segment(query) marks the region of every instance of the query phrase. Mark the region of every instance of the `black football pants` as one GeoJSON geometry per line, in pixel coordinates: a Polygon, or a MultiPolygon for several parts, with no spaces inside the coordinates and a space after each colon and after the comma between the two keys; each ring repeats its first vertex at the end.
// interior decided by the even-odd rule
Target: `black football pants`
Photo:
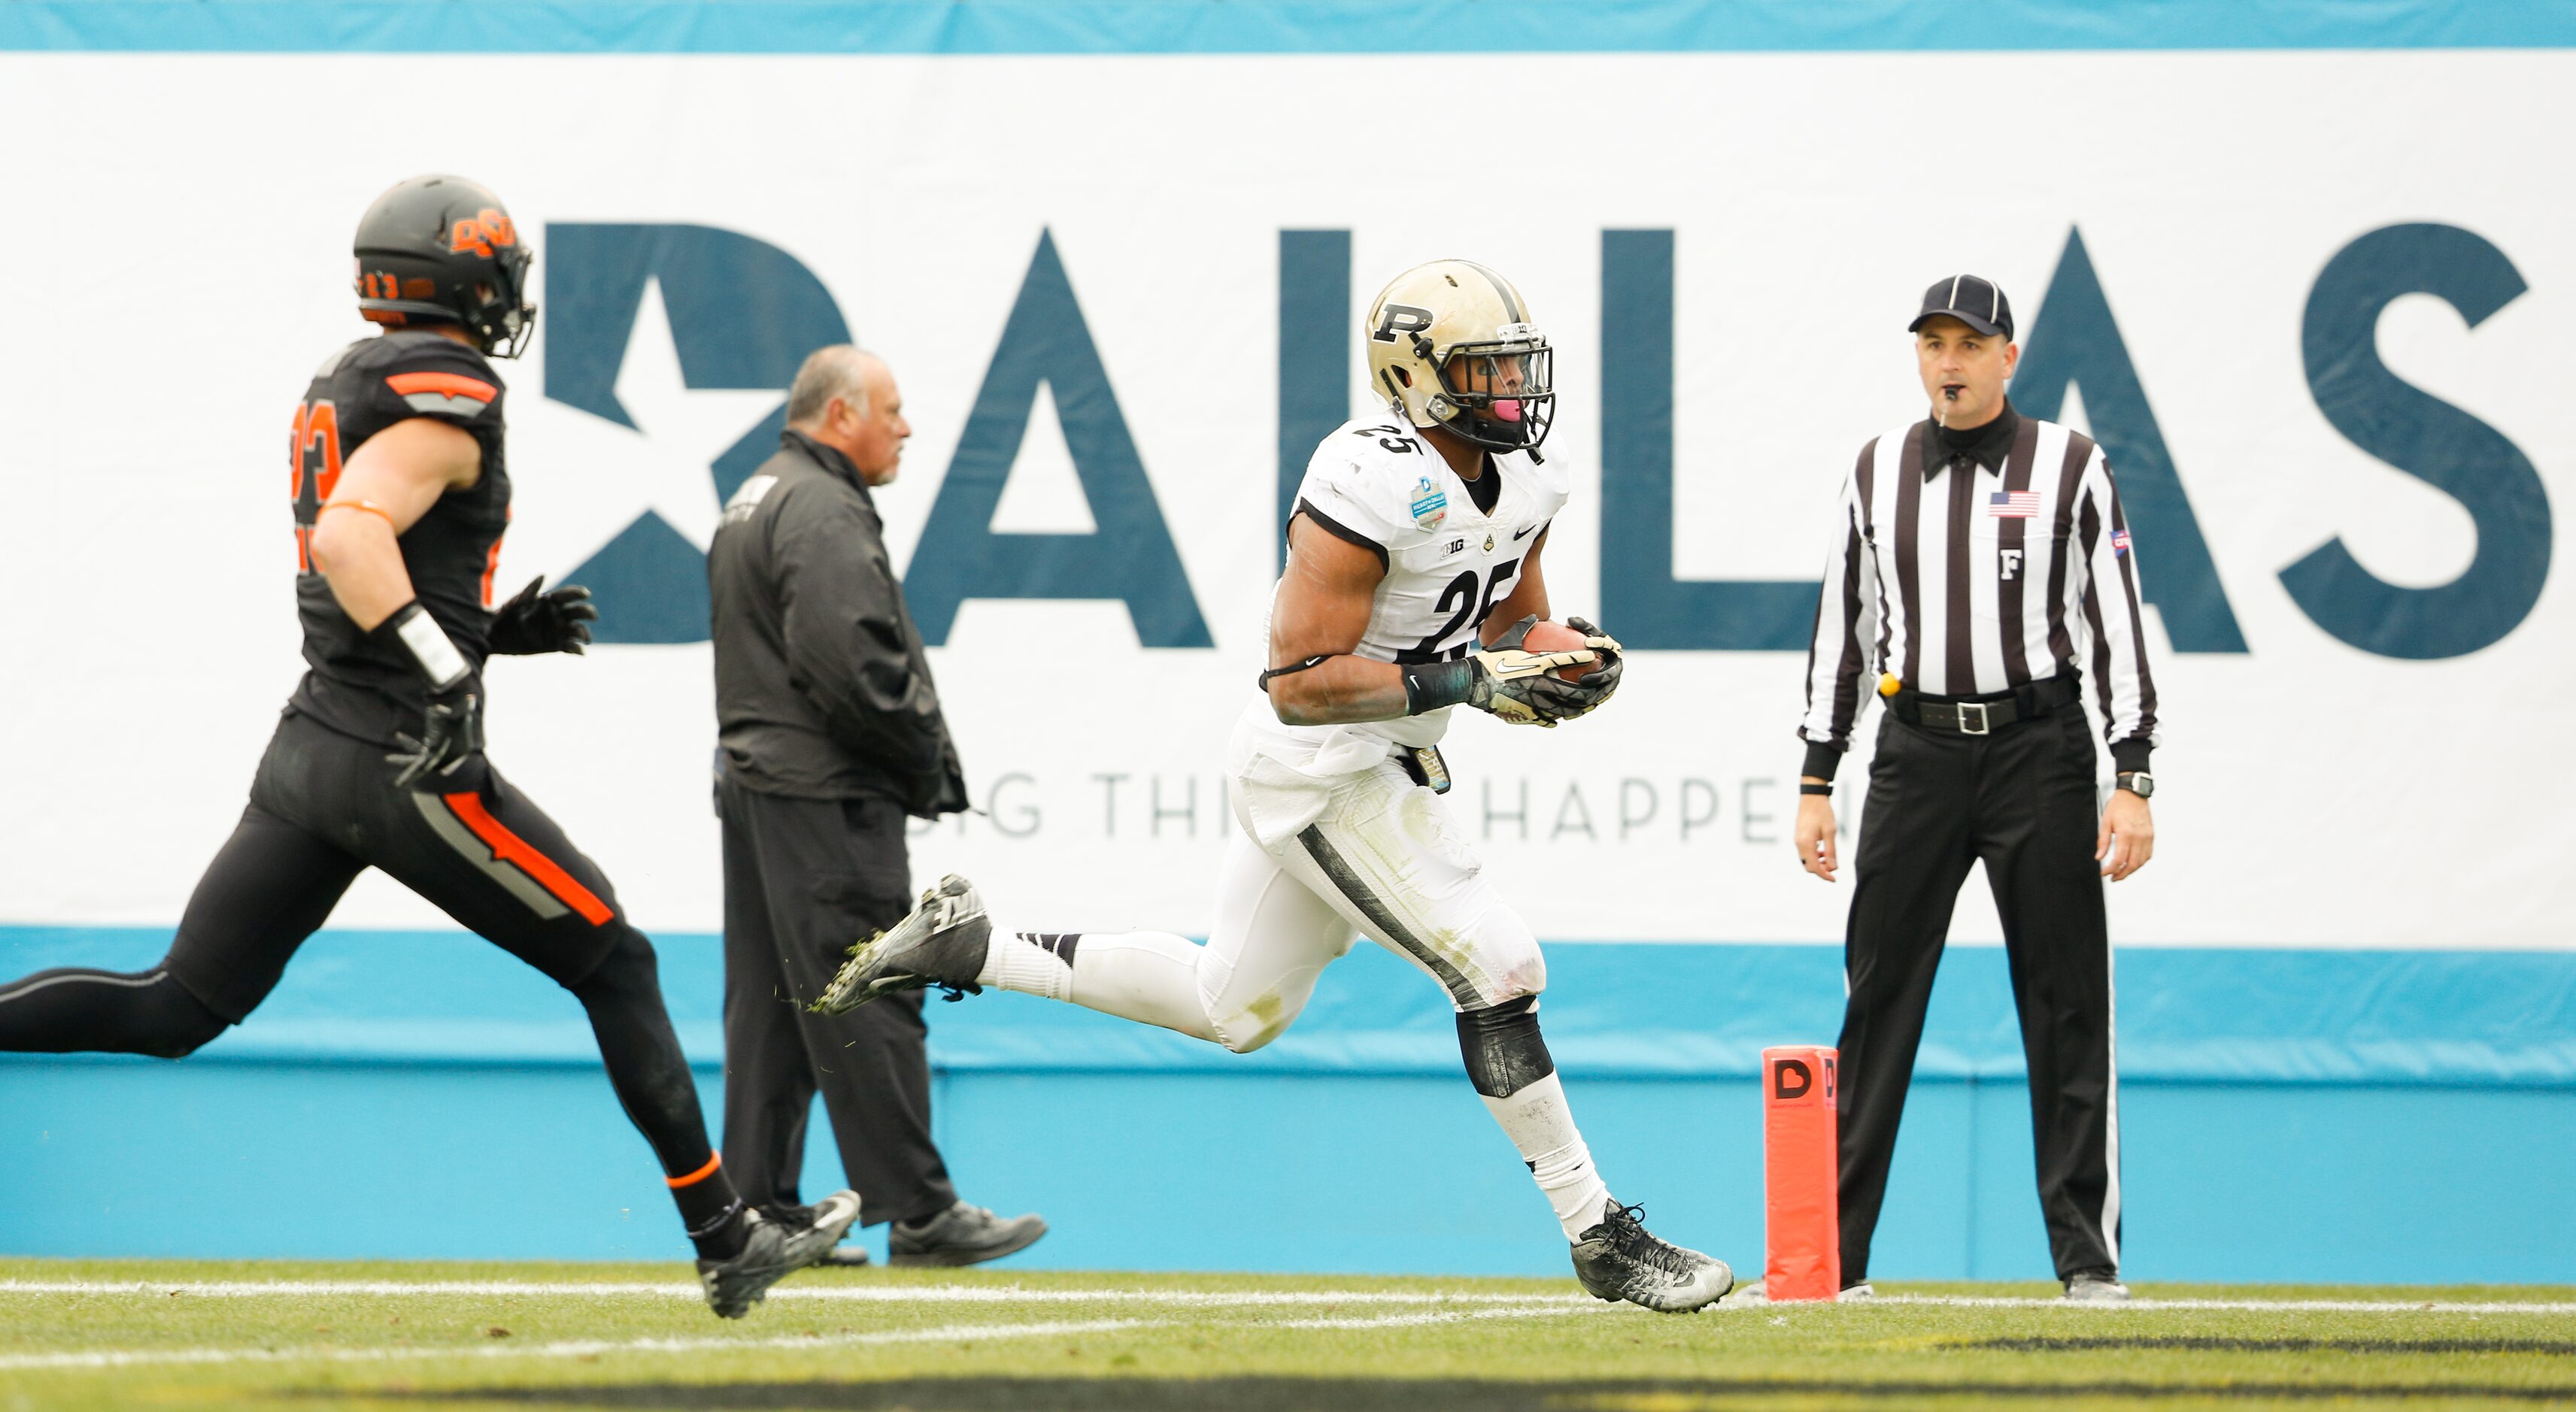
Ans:
{"type": "Polygon", "coordinates": [[[1847,1009],[1839,1043],[1840,1242],[1844,1284],[1864,1278],[1929,999],[1957,895],[1973,862],[1983,860],[2001,921],[2028,1069],[2039,1196],[2057,1274],[2117,1267],[2120,1223],[2111,968],[2102,885],[2093,851],[2098,829],[2094,750],[2082,709],[2071,705],[1979,737],[1933,732],[1890,717],[1882,722],[1859,835],[1846,943],[1847,1009]]]}
{"type": "Polygon", "coordinates": [[[245,813],[193,892],[169,952],[154,968],[133,974],[64,968],[0,985],[0,1051],[107,1051],[181,1058],[247,1017],[275,987],[290,960],[365,867],[379,868],[459,921],[573,992],[588,1014],[619,1098],[672,1177],[700,1171],[711,1155],[695,1085],[668,1019],[651,944],[620,914],[609,882],[547,816],[478,755],[452,775],[398,791],[382,744],[358,741],[292,713],[282,721],[259,766],[245,813]]]}
{"type": "Polygon", "coordinates": [[[932,1135],[923,991],[892,994],[834,1018],[809,1011],[852,945],[901,919],[911,908],[905,814],[898,804],[878,797],[820,801],[761,793],[726,776],[716,789],[723,841],[726,944],[724,1162],[747,1202],[770,1210],[798,1205],[806,1126],[818,1090],[865,1224],[928,1217],[958,1200],[932,1135]]]}

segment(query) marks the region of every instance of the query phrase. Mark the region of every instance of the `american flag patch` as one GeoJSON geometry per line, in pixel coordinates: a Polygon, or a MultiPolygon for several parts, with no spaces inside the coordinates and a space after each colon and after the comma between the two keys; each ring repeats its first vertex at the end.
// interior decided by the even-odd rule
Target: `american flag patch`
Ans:
{"type": "Polygon", "coordinates": [[[2034,519],[2039,513],[2040,497],[2037,491],[1999,491],[1990,496],[1988,504],[1989,517],[2004,519],[2034,519]]]}
{"type": "Polygon", "coordinates": [[[2126,555],[2131,549],[2131,538],[2128,531],[2121,529],[2114,532],[2111,543],[2115,556],[2126,555]]]}

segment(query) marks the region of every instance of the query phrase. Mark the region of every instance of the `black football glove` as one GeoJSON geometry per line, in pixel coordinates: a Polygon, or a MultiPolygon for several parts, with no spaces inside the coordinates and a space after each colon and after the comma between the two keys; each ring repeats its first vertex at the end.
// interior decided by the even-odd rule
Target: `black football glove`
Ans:
{"type": "Polygon", "coordinates": [[[494,612],[488,635],[490,655],[529,655],[560,652],[582,655],[591,639],[590,623],[599,617],[588,588],[569,584],[541,593],[544,577],[540,575],[494,612]]]}
{"type": "Polygon", "coordinates": [[[478,696],[469,686],[462,685],[429,697],[421,736],[397,733],[396,739],[404,750],[386,755],[387,762],[401,766],[394,780],[395,788],[406,789],[433,775],[442,777],[451,775],[482,748],[478,696]]]}
{"type": "Polygon", "coordinates": [[[1600,702],[1606,692],[1591,684],[1598,671],[1575,683],[1556,676],[1560,668],[1582,664],[1586,658],[1573,652],[1531,653],[1525,646],[1527,635],[1539,620],[1533,615],[1523,618],[1491,644],[1468,654],[1463,664],[1472,672],[1464,703],[1487,712],[1508,723],[1547,726],[1585,714],[1600,702]]]}
{"type": "Polygon", "coordinates": [[[1607,636],[1597,625],[1580,616],[1569,616],[1564,625],[1584,635],[1587,647],[1594,652],[1597,665],[1594,670],[1583,675],[1574,685],[1595,693],[1585,711],[1597,708],[1614,694],[1620,681],[1624,660],[1623,650],[1618,641],[1607,636]]]}

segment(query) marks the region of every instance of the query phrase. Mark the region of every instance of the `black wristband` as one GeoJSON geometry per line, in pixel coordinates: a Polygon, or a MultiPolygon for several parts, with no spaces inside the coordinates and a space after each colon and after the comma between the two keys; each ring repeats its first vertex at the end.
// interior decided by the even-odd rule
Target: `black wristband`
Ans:
{"type": "Polygon", "coordinates": [[[2142,738],[2133,738],[2114,743],[2110,748],[2116,774],[2149,772],[2152,742],[2142,738]]]}
{"type": "Polygon", "coordinates": [[[1413,715],[1468,702],[1474,682],[1474,664],[1463,658],[1455,661],[1407,665],[1401,669],[1407,696],[1407,715],[1413,715]]]}
{"type": "Polygon", "coordinates": [[[1843,752],[1831,745],[1809,741],[1807,745],[1805,759],[1801,774],[1828,781],[1834,778],[1843,752]]]}
{"type": "Polygon", "coordinates": [[[1830,796],[1833,792],[1833,786],[1829,783],[1818,783],[1802,780],[1800,784],[1799,793],[1803,796],[1830,796]]]}

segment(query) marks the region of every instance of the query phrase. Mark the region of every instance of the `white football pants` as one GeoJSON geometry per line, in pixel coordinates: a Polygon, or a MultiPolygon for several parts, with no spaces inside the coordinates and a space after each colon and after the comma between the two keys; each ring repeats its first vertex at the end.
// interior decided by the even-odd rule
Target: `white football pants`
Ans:
{"type": "Polygon", "coordinates": [[[1282,1033],[1304,1008],[1325,965],[1348,952],[1356,932],[1397,953],[1440,984],[1458,1009],[1484,1008],[1543,990],[1544,961],[1528,925],[1497,895],[1440,798],[1389,760],[1373,768],[1320,783],[1322,812],[1312,822],[1270,850],[1258,844],[1240,818],[1222,867],[1214,926],[1204,947],[1165,932],[1089,933],[1051,947],[1036,933],[1018,933],[1034,945],[997,946],[991,984],[1044,994],[1193,1035],[1242,1053],[1261,1048],[1282,1033]],[[1059,949],[1073,953],[1069,976],[1058,959],[1059,949]]]}

